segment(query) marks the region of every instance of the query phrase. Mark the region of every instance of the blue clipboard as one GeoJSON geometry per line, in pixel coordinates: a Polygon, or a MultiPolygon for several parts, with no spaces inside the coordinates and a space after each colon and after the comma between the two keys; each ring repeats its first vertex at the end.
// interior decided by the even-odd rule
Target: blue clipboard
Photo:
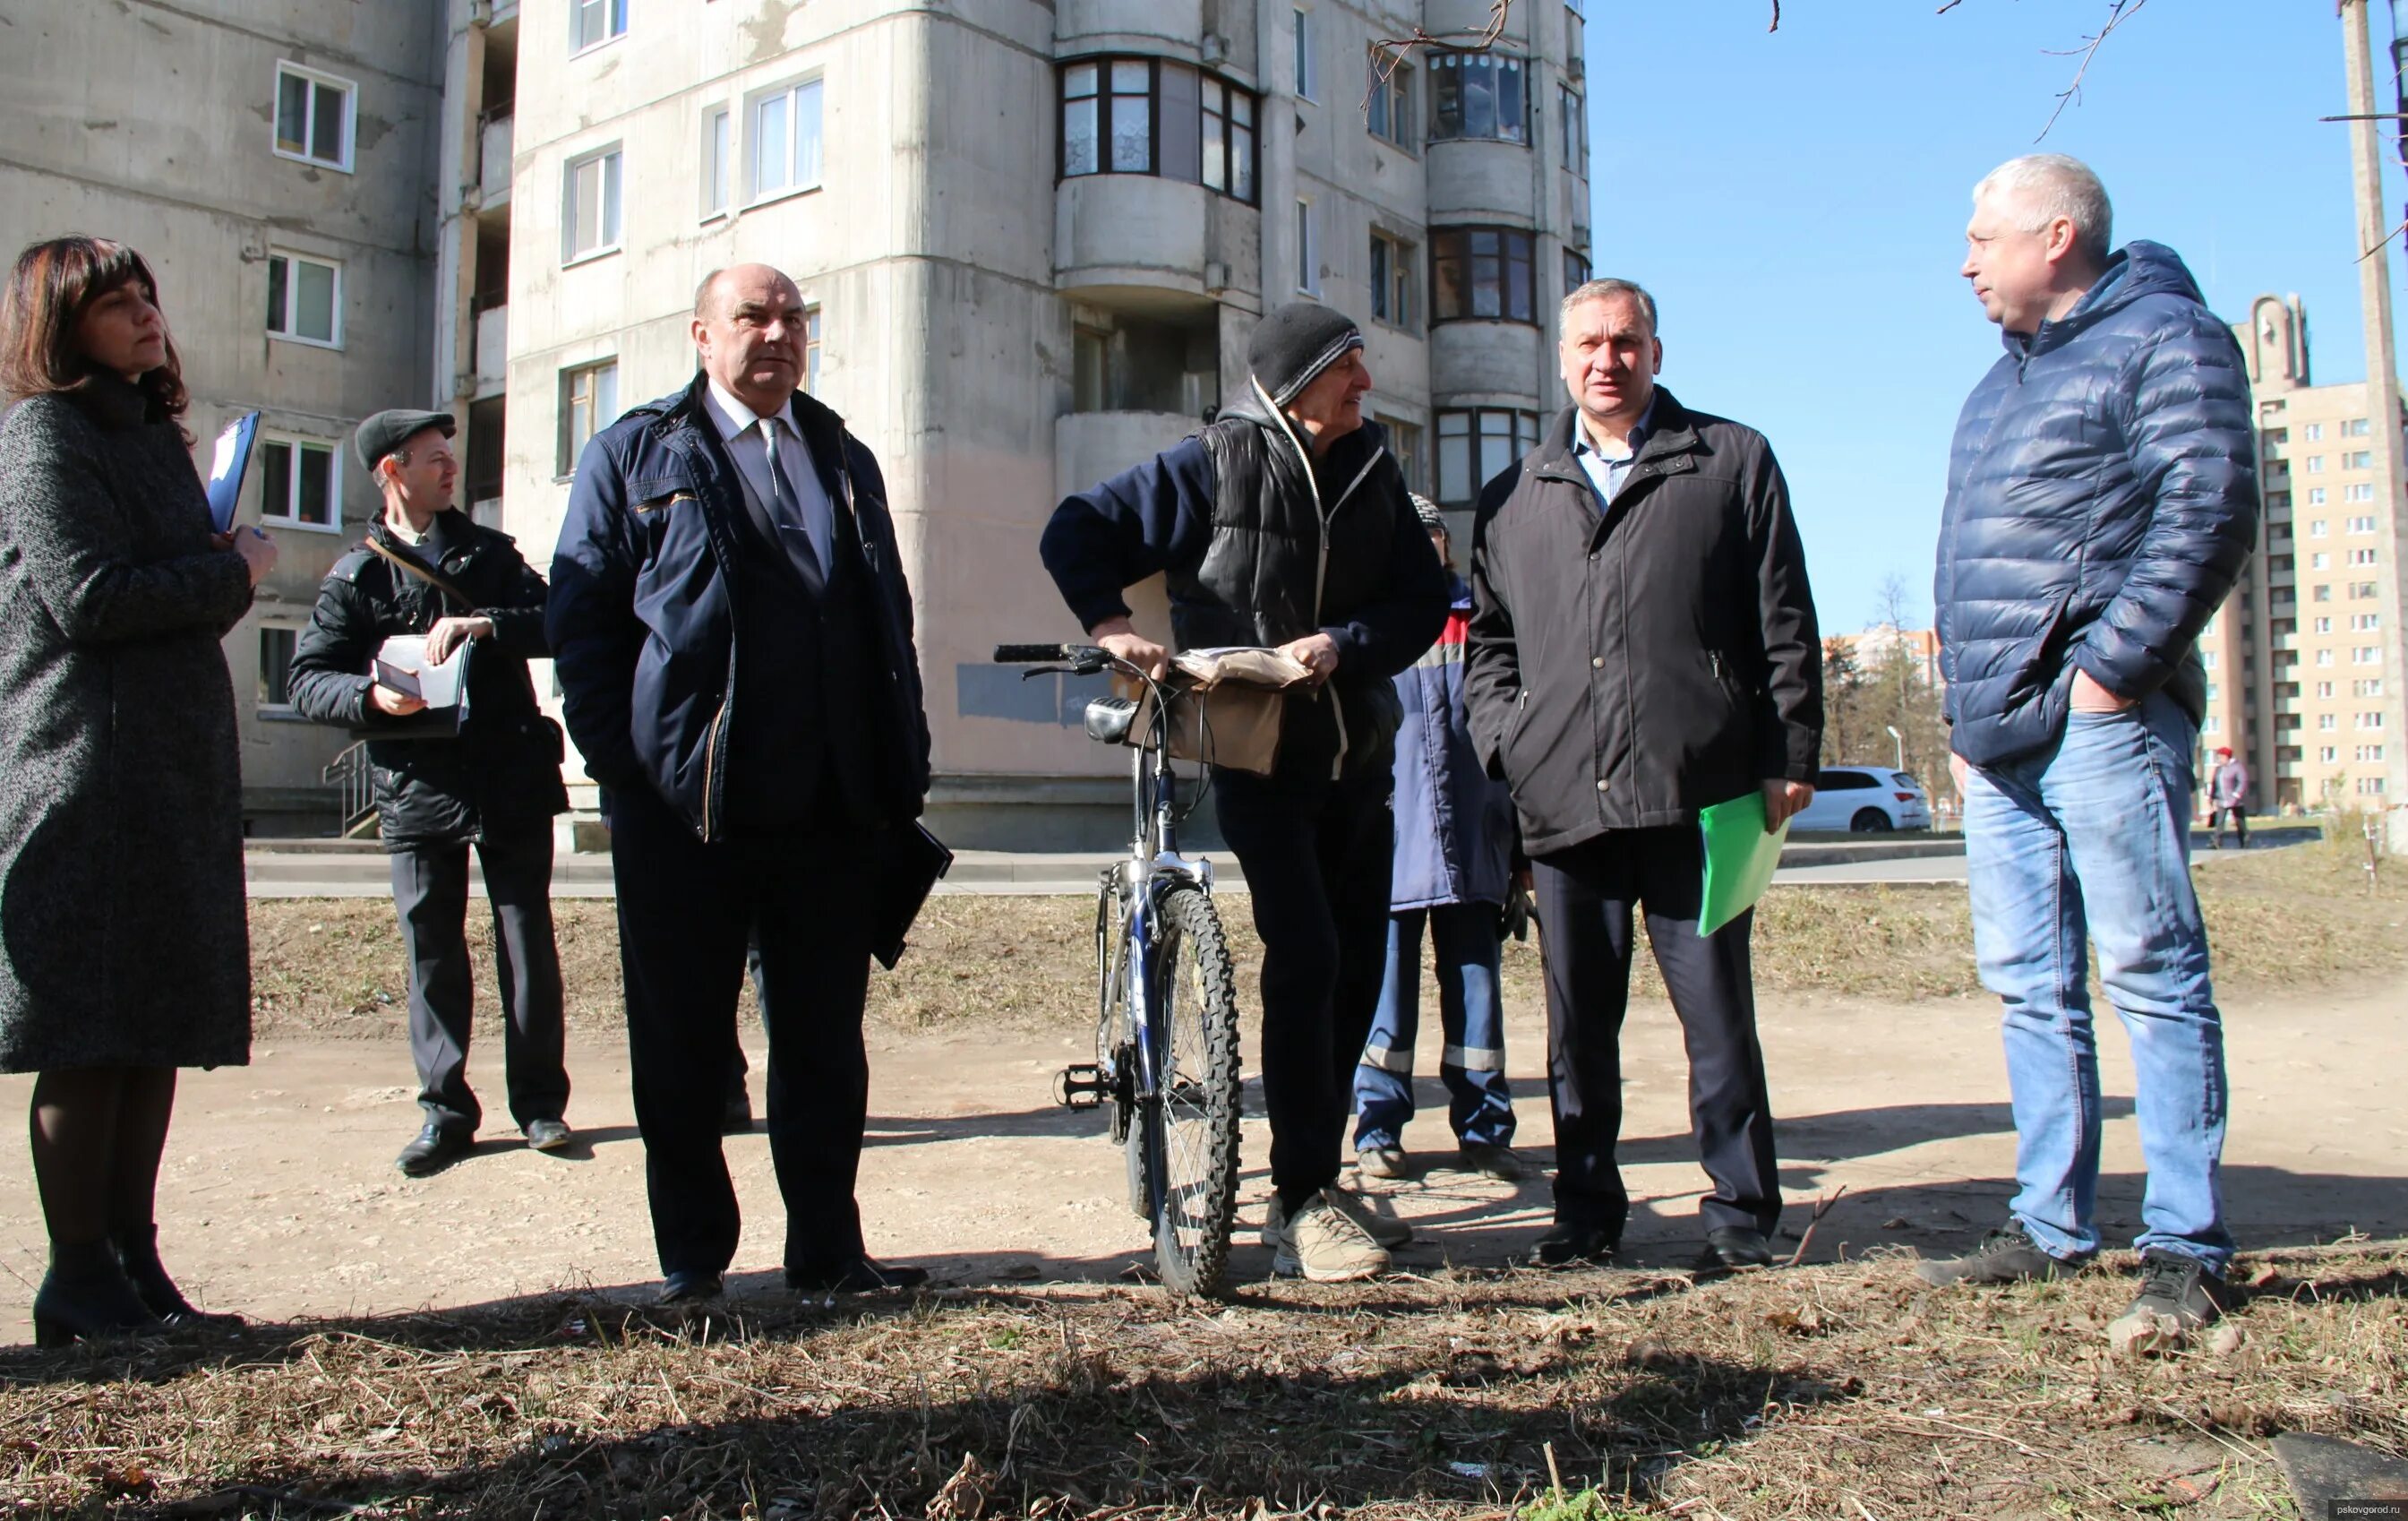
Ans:
{"type": "Polygon", "coordinates": [[[230,531],[257,434],[260,413],[254,409],[236,417],[219,435],[206,488],[214,532],[222,534],[230,531]]]}

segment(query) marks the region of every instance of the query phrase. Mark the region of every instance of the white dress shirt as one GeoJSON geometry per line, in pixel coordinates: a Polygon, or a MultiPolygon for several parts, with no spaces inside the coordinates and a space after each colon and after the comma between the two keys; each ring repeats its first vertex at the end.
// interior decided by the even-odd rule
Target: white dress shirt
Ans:
{"type": "Polygon", "coordinates": [[[705,405],[749,491],[764,505],[776,501],[768,454],[770,435],[774,434],[778,463],[794,495],[796,507],[824,572],[830,567],[833,506],[822,483],[796,422],[790,397],[775,415],[764,418],[712,378],[707,382],[705,405]]]}

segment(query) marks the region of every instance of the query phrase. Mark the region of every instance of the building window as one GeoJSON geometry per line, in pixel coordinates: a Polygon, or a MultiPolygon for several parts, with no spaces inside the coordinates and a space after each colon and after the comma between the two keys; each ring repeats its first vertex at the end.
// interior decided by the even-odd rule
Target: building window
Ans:
{"type": "Polygon", "coordinates": [[[2357,791],[2361,796],[2382,796],[2385,791],[2386,779],[2380,776],[2365,776],[2358,779],[2357,791]]]}
{"type": "Polygon", "coordinates": [[[1300,293],[1316,295],[1320,294],[1318,232],[1313,206],[1310,201],[1299,199],[1296,204],[1295,234],[1297,262],[1296,275],[1297,288],[1300,293]]]}
{"type": "Polygon", "coordinates": [[[2337,746],[2321,746],[2318,752],[2319,764],[2332,764],[2337,762],[2339,751],[2337,746]]]}
{"type": "Polygon", "coordinates": [[[1152,174],[1204,186],[1250,204],[1256,196],[1255,96],[1217,78],[1175,61],[1132,58],[1096,58],[1066,64],[1060,74],[1061,109],[1058,170],[1063,179],[1108,172],[1152,174]]]}
{"type": "Polygon", "coordinates": [[[1537,413],[1512,409],[1486,409],[1441,410],[1437,413],[1438,500],[1448,507],[1472,506],[1485,482],[1505,471],[1537,444],[1539,423],[1537,413]]]}
{"type": "Polygon", "coordinates": [[[627,28],[628,0],[570,0],[572,53],[583,51],[623,36],[627,28]]]}
{"type": "Polygon", "coordinates": [[[1427,61],[1431,107],[1430,140],[1487,139],[1528,144],[1526,60],[1491,52],[1470,53],[1433,50],[1427,61]]]}
{"type": "Polygon", "coordinates": [[[823,170],[822,81],[815,79],[782,87],[752,99],[749,106],[751,169],[747,196],[753,203],[821,186],[823,170]]]}
{"type": "Polygon", "coordinates": [[[2370,451],[2345,452],[2342,457],[2343,468],[2362,469],[2372,469],[2372,454],[2370,451]]]}
{"type": "Polygon", "coordinates": [[[1317,100],[1316,42],[1312,12],[1304,7],[1298,7],[1294,9],[1294,64],[1296,94],[1304,101],[1317,100]]]}
{"type": "Polygon", "coordinates": [[[1569,70],[1578,79],[1584,74],[1585,37],[1582,0],[1567,0],[1564,18],[1565,27],[1565,52],[1569,70]]]}
{"type": "Polygon", "coordinates": [[[288,340],[332,348],[341,346],[341,265],[285,252],[271,252],[267,261],[268,285],[266,331],[288,340]]]}
{"type": "Polygon", "coordinates": [[[265,523],[328,530],[339,529],[338,469],[336,448],[328,444],[292,439],[264,438],[257,444],[262,484],[261,515],[265,523]]]}
{"type": "Polygon", "coordinates": [[[2323,437],[2323,425],[2319,423],[2310,423],[2303,425],[2303,438],[2305,441],[2321,441],[2323,437]]]}
{"type": "Polygon", "coordinates": [[[2326,634],[2331,632],[2332,626],[2332,620],[2328,616],[2313,619],[2312,632],[2318,634],[2326,634]]]}
{"type": "Polygon", "coordinates": [[[2370,612],[2351,615],[2351,631],[2356,632],[2374,632],[2380,630],[2380,613],[2370,612]]]}
{"type": "Polygon", "coordinates": [[[2377,583],[2373,581],[2354,581],[2349,583],[2349,596],[2351,600],[2372,599],[2377,595],[2377,583]]]}
{"type": "MultiPolygon", "coordinates": [[[[2309,489],[2308,497],[2308,504],[2314,506],[2327,505],[2327,490],[2321,486],[2309,489]]],[[[2312,537],[2323,537],[2324,524],[2320,521],[2312,525],[2312,537]]]]}
{"type": "Polygon", "coordinates": [[[703,211],[705,221],[724,214],[730,206],[732,151],[732,111],[723,105],[706,112],[702,132],[703,163],[702,166],[703,211]]]}
{"type": "Polygon", "coordinates": [[[2331,600],[2331,587],[2329,583],[2316,583],[2312,588],[2312,601],[2317,603],[2326,603],[2331,600]]]}
{"type": "MultiPolygon", "coordinates": [[[[2346,530],[2351,535],[2363,533],[2370,534],[2375,532],[2376,523],[2374,516],[2353,516],[2347,520],[2346,530]]],[[[2368,489],[2371,496],[2371,487],[2368,489]]]]}
{"type": "Polygon", "coordinates": [[[2385,757],[2384,747],[2380,744],[2358,746],[2355,757],[2361,762],[2372,763],[2381,763],[2385,757]]]}
{"type": "Polygon", "coordinates": [[[1392,419],[1382,417],[1380,421],[1386,435],[1389,452],[1397,458],[1404,483],[1409,491],[1426,494],[1427,487],[1424,475],[1425,465],[1422,429],[1418,425],[1392,419]]]}
{"type": "Polygon", "coordinates": [[[2219,732],[2220,728],[2220,719],[2217,715],[2210,714],[2205,717],[2202,724],[2202,733],[2213,734],[2219,732]]]}
{"type": "Polygon", "coordinates": [[[622,154],[616,146],[570,160],[566,166],[563,219],[565,264],[614,251],[620,247],[622,220],[622,154]]]}
{"type": "Polygon", "coordinates": [[[2320,667],[2329,667],[2334,664],[2334,652],[2329,648],[2317,650],[2314,653],[2314,664],[2320,667]]]}
{"type": "MultiPolygon", "coordinates": [[[[2352,664],[2363,666],[2381,666],[2381,653],[2379,647],[2366,646],[2353,647],[2352,655],[2352,664]]],[[[2320,655],[2329,652],[2319,652],[2320,655]]]]}
{"type": "Polygon", "coordinates": [[[2316,697],[2321,700],[2331,698],[2334,695],[2334,682],[2328,681],[2323,681],[2315,683],[2315,689],[2316,697]]]}
{"type": "Polygon", "coordinates": [[[1583,96],[1567,86],[1559,85],[1557,90],[1562,141],[1561,167],[1585,179],[1588,176],[1588,141],[1585,130],[1584,107],[1583,96]]]}
{"type": "Polygon", "coordinates": [[[1500,320],[1535,323],[1537,319],[1533,286],[1534,236],[1529,232],[1499,227],[1456,227],[1432,230],[1431,238],[1433,290],[1432,321],[1500,320]]]}
{"type": "MultiPolygon", "coordinates": [[[[2328,520],[2313,520],[2309,525],[2309,538],[2323,538],[2328,536],[2328,520]]],[[[2323,505],[2324,497],[2320,488],[2310,493],[2311,505],[2323,505]]]]}
{"type": "Polygon", "coordinates": [[[822,312],[815,305],[806,309],[804,355],[802,383],[805,393],[818,395],[822,352],[822,312]]]}
{"type": "Polygon", "coordinates": [[[289,63],[278,64],[274,151],[278,155],[349,173],[352,169],[353,124],[357,88],[352,82],[303,68],[289,63]]]}
{"type": "Polygon", "coordinates": [[[1412,297],[1418,285],[1414,279],[1412,244],[1375,229],[1369,238],[1371,315],[1377,320],[1410,331],[1414,325],[1412,297]]]}
{"type": "Polygon", "coordinates": [[[2329,553],[2326,552],[2314,552],[2310,557],[2310,569],[2321,571],[2329,568],[2329,553]]]}
{"type": "Polygon", "coordinates": [[[563,370],[560,377],[560,429],[558,476],[565,478],[573,474],[583,448],[595,433],[616,419],[617,369],[615,360],[563,370]]]}
{"type": "Polygon", "coordinates": [[[295,627],[263,624],[257,627],[258,671],[256,699],[259,709],[289,711],[293,708],[289,681],[290,668],[297,645],[298,631],[295,627]]]}
{"type": "Polygon", "coordinates": [[[2360,548],[2348,551],[2348,564],[2355,566],[2372,566],[2377,564],[2378,551],[2373,548],[2360,548]]]}
{"type": "Polygon", "coordinates": [[[2382,681],[2378,678],[2355,680],[2352,684],[2353,696],[2369,697],[2380,697],[2382,694],[2382,681]]]}
{"type": "Polygon", "coordinates": [[[2321,732],[2335,732],[2338,727],[2337,714],[2327,712],[2317,715],[2316,727],[2321,732]]]}
{"type": "Polygon", "coordinates": [[[1591,277],[1591,264],[1584,255],[1567,246],[1563,251],[1563,296],[1568,299],[1571,293],[1588,282],[1591,277]]]}
{"type": "Polygon", "coordinates": [[[1372,136],[1411,151],[1414,145],[1411,67],[1383,50],[1374,48],[1372,57],[1373,86],[1368,103],[1368,126],[1372,136]]]}
{"type": "Polygon", "coordinates": [[[2371,436],[2371,428],[2370,420],[2363,418],[2344,420],[2341,425],[2341,436],[2361,438],[2371,436]]]}
{"type": "Polygon", "coordinates": [[[2322,473],[2324,469],[2324,455],[2314,455],[2308,457],[2305,463],[2306,473],[2322,473]]]}
{"type": "Polygon", "coordinates": [[[2360,710],[2356,715],[2356,728],[2362,730],[2381,730],[2384,726],[2384,713],[2379,710],[2360,710]]]}

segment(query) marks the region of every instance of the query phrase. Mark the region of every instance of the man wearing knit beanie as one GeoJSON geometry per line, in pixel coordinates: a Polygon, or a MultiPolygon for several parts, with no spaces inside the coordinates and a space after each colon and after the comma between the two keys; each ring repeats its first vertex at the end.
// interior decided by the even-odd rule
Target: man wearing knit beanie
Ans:
{"type": "Polygon", "coordinates": [[[1261,1053],[1275,1195],[1268,1232],[1275,1272],[1339,1282],[1381,1272],[1411,1229],[1339,1184],[1351,1086],[1383,980],[1393,834],[1388,801],[1399,707],[1391,680],[1429,648],[1448,615],[1448,582],[1380,426],[1361,415],[1370,380],[1357,326],[1332,309],[1303,301],[1277,309],[1258,323],[1248,347],[1249,373],[1211,423],[1176,447],[1059,504],[1039,544],[1043,561],[1087,637],[1125,660],[1159,673],[1168,652],[1132,627],[1123,589],[1159,572],[1168,580],[1175,638],[1182,647],[1275,647],[1310,668],[1313,682],[1288,696],[1270,776],[1216,767],[1211,780],[1220,829],[1243,868],[1263,947],[1261,1053]]]}

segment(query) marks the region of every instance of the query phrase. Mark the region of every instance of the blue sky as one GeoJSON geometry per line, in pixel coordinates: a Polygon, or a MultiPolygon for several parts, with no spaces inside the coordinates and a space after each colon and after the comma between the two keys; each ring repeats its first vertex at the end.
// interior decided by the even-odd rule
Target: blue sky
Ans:
{"type": "MultiPolygon", "coordinates": [[[[1928,623],[1932,557],[1951,430],[1962,398],[2000,349],[1957,270],[1971,184],[2000,161],[2030,150],[2078,62],[2047,50],[2073,48],[2108,12],[2103,0],[1969,0],[1940,16],[1934,0],[1784,0],[1781,31],[1768,36],[1769,0],[1589,0],[1588,31],[1595,268],[1646,283],[1662,304],[1666,384],[1689,404],[1758,426],[1771,439],[1791,483],[1827,632],[1856,629],[1877,618],[1884,578],[1906,581],[1909,620],[1928,623]]],[[[2259,293],[2299,294],[2306,304],[2316,381],[2364,377],[2346,128],[2315,121],[2345,110],[2341,30],[2330,0],[2149,0],[2100,50],[2083,91],[2040,146],[2083,158],[2101,174],[2114,204],[2116,243],[2142,237],[2174,247],[2228,321],[2259,293]]],[[[2386,93],[2387,6],[2375,6],[2377,96],[2386,93]]],[[[2386,200],[2402,200],[2395,166],[2386,200]]]]}

